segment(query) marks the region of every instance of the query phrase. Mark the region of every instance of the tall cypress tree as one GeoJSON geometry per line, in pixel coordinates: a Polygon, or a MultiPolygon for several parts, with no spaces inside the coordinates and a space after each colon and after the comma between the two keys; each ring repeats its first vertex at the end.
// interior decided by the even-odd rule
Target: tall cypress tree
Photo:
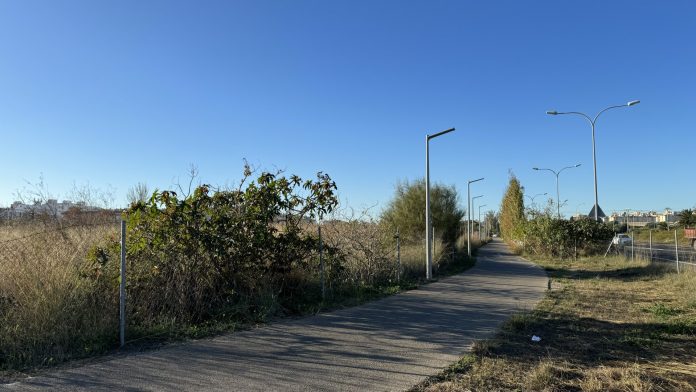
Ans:
{"type": "Polygon", "coordinates": [[[523,190],[519,181],[514,174],[510,171],[510,180],[502,201],[500,211],[500,229],[502,237],[507,241],[519,240],[523,238],[525,220],[524,209],[523,190]]]}

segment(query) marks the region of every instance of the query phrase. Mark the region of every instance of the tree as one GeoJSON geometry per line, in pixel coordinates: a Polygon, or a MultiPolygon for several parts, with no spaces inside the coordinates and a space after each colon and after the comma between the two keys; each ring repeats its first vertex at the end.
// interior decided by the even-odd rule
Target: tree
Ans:
{"type": "Polygon", "coordinates": [[[484,225],[487,225],[488,230],[492,233],[498,233],[499,222],[498,216],[495,212],[491,211],[488,211],[485,215],[484,221],[484,225]]]}
{"type": "MultiPolygon", "coordinates": [[[[381,221],[395,229],[398,228],[402,236],[410,240],[415,241],[424,236],[425,230],[425,182],[422,178],[413,182],[403,182],[397,183],[394,197],[382,214],[381,221]]],[[[437,184],[431,187],[430,196],[432,221],[437,235],[447,243],[454,243],[459,233],[460,222],[466,213],[458,207],[458,195],[454,186],[448,186],[437,184]]]]}
{"type": "Polygon", "coordinates": [[[694,210],[690,209],[685,209],[678,214],[679,218],[679,224],[685,227],[689,226],[693,226],[696,225],[696,213],[694,210]]]}
{"type": "Polygon", "coordinates": [[[500,211],[500,234],[508,241],[518,240],[522,238],[524,230],[524,223],[525,221],[524,210],[523,190],[517,177],[511,171],[509,183],[502,201],[500,211]]]}
{"type": "Polygon", "coordinates": [[[146,183],[142,182],[138,182],[138,183],[129,189],[127,195],[127,200],[130,206],[139,203],[143,203],[147,201],[149,197],[149,189],[146,183]]]}

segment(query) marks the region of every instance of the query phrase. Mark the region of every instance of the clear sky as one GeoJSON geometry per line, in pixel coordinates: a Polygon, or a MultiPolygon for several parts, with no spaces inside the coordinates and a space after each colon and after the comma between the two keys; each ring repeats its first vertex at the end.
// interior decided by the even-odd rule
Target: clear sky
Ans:
{"type": "Polygon", "coordinates": [[[0,205],[10,205],[15,191],[42,174],[50,191],[62,199],[74,184],[114,189],[117,204],[124,205],[126,190],[137,182],[167,189],[195,163],[205,183],[222,184],[239,180],[244,159],[263,169],[280,168],[306,177],[323,170],[336,179],[342,200],[355,207],[385,206],[397,181],[424,176],[424,135],[455,126],[456,132],[431,141],[431,180],[456,185],[465,197],[467,179],[487,177],[473,187],[487,208],[498,208],[511,169],[530,194],[556,191],[552,174],[532,171],[533,166],[556,168],[582,163],[561,175],[561,200],[569,199],[564,212],[589,211],[593,203],[591,127],[581,117],[545,115],[546,110],[594,112],[638,98],[642,104],[605,113],[597,123],[597,147],[600,205],[604,210],[686,208],[696,205],[696,109],[696,3],[692,1],[319,1],[0,1],[0,205]]]}

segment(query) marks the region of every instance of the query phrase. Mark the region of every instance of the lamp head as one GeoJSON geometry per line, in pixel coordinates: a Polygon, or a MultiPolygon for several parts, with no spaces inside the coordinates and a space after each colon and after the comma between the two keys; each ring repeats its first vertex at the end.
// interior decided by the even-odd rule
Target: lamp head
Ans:
{"type": "Polygon", "coordinates": [[[573,167],[580,167],[581,165],[582,164],[577,164],[573,167]]]}
{"type": "Polygon", "coordinates": [[[535,167],[533,167],[533,170],[539,170],[539,168],[535,167]]]}
{"type": "Polygon", "coordinates": [[[546,111],[546,114],[551,115],[557,115],[558,113],[558,112],[554,110],[553,110],[546,111]]]}
{"type": "Polygon", "coordinates": [[[629,101],[627,104],[627,106],[633,106],[641,102],[638,100],[632,100],[634,101],[629,101]]]}

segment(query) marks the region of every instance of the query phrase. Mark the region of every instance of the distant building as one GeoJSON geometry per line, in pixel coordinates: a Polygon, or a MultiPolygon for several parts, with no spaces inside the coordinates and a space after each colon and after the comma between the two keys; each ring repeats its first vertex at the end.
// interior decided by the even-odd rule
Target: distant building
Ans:
{"type": "Polygon", "coordinates": [[[643,227],[652,224],[664,222],[670,225],[678,222],[679,218],[672,210],[668,209],[661,213],[658,213],[654,211],[650,211],[646,212],[642,211],[632,211],[628,210],[621,212],[614,212],[607,218],[606,222],[621,224],[626,224],[630,227],[643,227]]]}
{"type": "Polygon", "coordinates": [[[78,208],[86,210],[98,210],[97,208],[87,206],[83,203],[79,202],[77,203],[67,200],[60,202],[55,199],[49,199],[44,203],[38,202],[38,201],[32,204],[25,204],[24,202],[18,201],[13,202],[10,207],[1,211],[2,217],[8,220],[14,219],[31,218],[41,216],[47,216],[55,218],[60,218],[72,208],[78,208]]]}

